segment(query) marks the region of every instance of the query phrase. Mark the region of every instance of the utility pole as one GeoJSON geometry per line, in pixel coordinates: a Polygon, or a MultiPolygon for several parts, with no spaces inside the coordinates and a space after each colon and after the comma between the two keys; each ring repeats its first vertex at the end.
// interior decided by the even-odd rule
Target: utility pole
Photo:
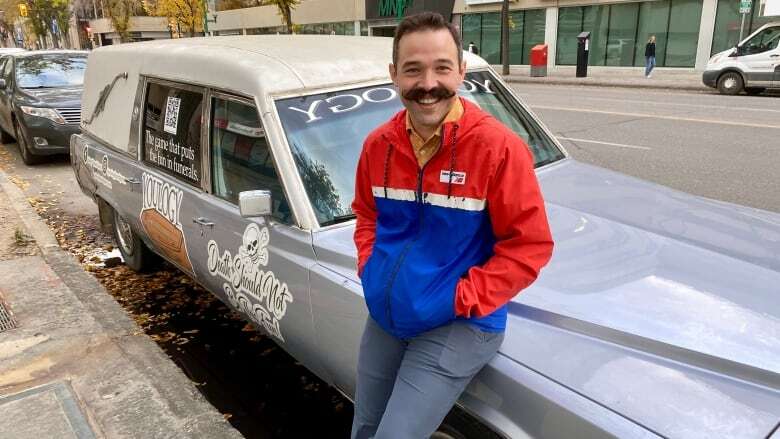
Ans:
{"type": "Polygon", "coordinates": [[[510,72],[509,67],[509,0],[503,0],[501,12],[501,57],[503,66],[502,71],[502,75],[509,75],[510,72]]]}

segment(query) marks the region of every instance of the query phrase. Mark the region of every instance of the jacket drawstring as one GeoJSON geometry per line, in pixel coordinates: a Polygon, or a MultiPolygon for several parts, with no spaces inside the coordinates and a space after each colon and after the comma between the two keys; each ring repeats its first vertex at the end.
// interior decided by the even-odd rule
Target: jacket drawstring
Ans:
{"type": "Polygon", "coordinates": [[[391,154],[394,147],[392,143],[387,140],[387,139],[383,134],[383,138],[388,142],[388,145],[384,164],[383,181],[384,197],[388,199],[388,191],[387,189],[389,177],[389,170],[391,154]]]}
{"type": "Polygon", "coordinates": [[[451,195],[452,182],[453,174],[455,166],[456,150],[456,144],[458,124],[454,124],[452,129],[451,146],[451,153],[449,174],[448,185],[448,191],[447,198],[450,199],[451,195]]]}

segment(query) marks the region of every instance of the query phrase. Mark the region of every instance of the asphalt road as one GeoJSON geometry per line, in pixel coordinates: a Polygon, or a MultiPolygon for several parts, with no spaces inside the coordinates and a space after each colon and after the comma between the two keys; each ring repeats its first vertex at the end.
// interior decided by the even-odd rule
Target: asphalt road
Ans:
{"type": "Polygon", "coordinates": [[[566,86],[553,85],[518,84],[513,87],[558,138],[571,156],[578,160],[611,169],[700,196],[780,212],[780,96],[723,96],[719,94],[639,89],[566,86]]]}

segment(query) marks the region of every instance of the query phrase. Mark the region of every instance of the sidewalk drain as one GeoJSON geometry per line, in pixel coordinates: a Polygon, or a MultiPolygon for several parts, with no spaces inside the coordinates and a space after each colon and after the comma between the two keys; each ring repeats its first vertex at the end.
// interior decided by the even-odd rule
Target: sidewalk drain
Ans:
{"type": "Polygon", "coordinates": [[[0,303],[0,333],[17,327],[16,323],[10,314],[5,305],[1,300],[0,303]]]}

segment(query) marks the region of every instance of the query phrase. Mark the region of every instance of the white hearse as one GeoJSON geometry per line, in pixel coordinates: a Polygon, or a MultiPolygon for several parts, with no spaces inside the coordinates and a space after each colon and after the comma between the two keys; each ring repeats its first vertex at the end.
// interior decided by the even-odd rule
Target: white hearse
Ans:
{"type": "MultiPolygon", "coordinates": [[[[98,203],[101,222],[112,230],[126,264],[137,270],[155,268],[153,253],[170,261],[264,332],[317,375],[350,398],[354,391],[358,347],[367,312],[357,271],[352,208],[356,164],[366,135],[403,107],[388,76],[393,40],[384,37],[304,36],[233,36],[155,41],[98,48],[89,55],[82,101],[82,134],[71,137],[71,162],[81,189],[98,203]]],[[[540,121],[481,58],[464,52],[468,70],[459,96],[471,100],[522,136],[532,153],[556,245],[554,256],[537,281],[508,304],[507,334],[498,354],[475,378],[438,432],[440,438],[548,437],[555,438],[768,437],[780,418],[780,314],[776,297],[780,278],[780,215],[699,198],[572,160],[540,121]]],[[[430,198],[420,189],[412,201],[425,210],[430,198]]],[[[438,172],[435,156],[421,172],[438,172]]]]}
{"type": "Polygon", "coordinates": [[[702,77],[703,83],[709,87],[716,88],[722,93],[732,95],[738,94],[744,90],[747,94],[758,94],[769,88],[780,89],[780,21],[764,25],[748,36],[735,47],[716,54],[709,60],[702,77]]]}

